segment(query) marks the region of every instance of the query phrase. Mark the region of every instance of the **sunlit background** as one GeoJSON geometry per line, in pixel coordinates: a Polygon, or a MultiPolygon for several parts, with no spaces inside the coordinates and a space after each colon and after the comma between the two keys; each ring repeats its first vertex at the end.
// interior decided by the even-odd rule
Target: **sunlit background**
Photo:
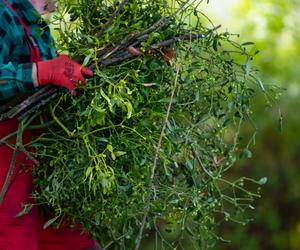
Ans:
{"type": "Polygon", "coordinates": [[[240,34],[239,41],[250,41],[255,42],[254,49],[261,51],[254,60],[252,65],[259,69],[261,78],[266,85],[274,84],[282,88],[282,93],[279,99],[274,103],[272,108],[266,107],[263,99],[258,99],[255,106],[254,119],[258,129],[255,145],[252,146],[253,156],[235,167],[233,175],[239,176],[243,175],[258,178],[262,176],[268,177],[268,182],[261,191],[262,197],[255,202],[256,209],[248,215],[254,220],[245,226],[230,223],[223,226],[220,233],[224,239],[231,243],[220,243],[216,249],[259,250],[283,250],[287,249],[300,250],[300,156],[299,152],[300,148],[300,102],[299,98],[300,74],[300,1],[294,0],[210,0],[203,11],[211,18],[216,25],[221,23],[223,31],[240,34]]]}

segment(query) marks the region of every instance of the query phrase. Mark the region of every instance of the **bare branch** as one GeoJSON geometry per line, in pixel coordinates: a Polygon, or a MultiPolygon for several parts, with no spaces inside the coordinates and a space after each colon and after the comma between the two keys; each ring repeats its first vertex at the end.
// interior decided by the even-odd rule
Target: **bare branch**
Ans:
{"type": "MultiPolygon", "coordinates": [[[[177,42],[178,41],[190,40],[190,41],[198,39],[204,38],[213,31],[219,28],[221,26],[220,25],[202,34],[188,34],[181,36],[172,38],[153,45],[149,47],[144,50],[144,53],[147,53],[154,49],[156,49],[169,46],[177,42]]],[[[99,60],[101,66],[103,67],[108,66],[122,62],[122,61],[130,59],[136,57],[136,55],[132,54],[127,51],[123,51],[123,52],[118,54],[118,57],[114,57],[110,59],[104,60],[99,60]]],[[[91,69],[95,69],[95,64],[91,64],[91,69]]],[[[136,48],[139,49],[141,48],[136,48]]]]}
{"type": "Polygon", "coordinates": [[[52,99],[58,94],[59,90],[58,88],[51,86],[47,86],[42,88],[14,107],[5,112],[0,115],[0,121],[18,116],[19,116],[19,120],[22,120],[26,115],[31,113],[48,102],[48,101],[52,99]]]}
{"type": "Polygon", "coordinates": [[[0,197],[0,206],[3,201],[4,197],[6,193],[10,182],[15,168],[16,159],[20,150],[20,145],[22,145],[23,124],[23,122],[22,121],[19,125],[17,133],[16,143],[15,146],[12,156],[10,164],[7,175],[5,179],[5,181],[1,190],[0,197]]]}

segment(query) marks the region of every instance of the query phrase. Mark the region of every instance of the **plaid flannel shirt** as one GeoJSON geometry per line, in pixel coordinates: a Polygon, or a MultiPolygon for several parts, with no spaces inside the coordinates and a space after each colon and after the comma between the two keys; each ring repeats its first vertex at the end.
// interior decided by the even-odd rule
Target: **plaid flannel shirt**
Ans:
{"type": "MultiPolygon", "coordinates": [[[[32,78],[32,62],[30,62],[30,51],[27,43],[24,29],[13,12],[0,0],[0,101],[2,102],[9,98],[21,93],[34,89],[34,86],[32,78]]],[[[53,59],[55,56],[54,42],[51,36],[49,28],[40,15],[31,4],[28,0],[8,0],[8,1],[16,11],[21,18],[28,27],[32,36],[37,44],[39,48],[42,60],[53,59]]]]}

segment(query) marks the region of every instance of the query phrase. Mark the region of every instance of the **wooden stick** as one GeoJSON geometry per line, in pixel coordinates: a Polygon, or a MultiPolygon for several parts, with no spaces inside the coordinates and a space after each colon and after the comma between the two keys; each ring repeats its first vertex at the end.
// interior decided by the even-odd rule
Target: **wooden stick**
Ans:
{"type": "Polygon", "coordinates": [[[10,109],[6,112],[0,115],[0,121],[7,119],[9,119],[17,116],[24,111],[25,111],[29,108],[34,106],[40,102],[45,98],[54,93],[58,91],[58,89],[52,86],[47,86],[42,88],[30,96],[25,100],[16,106],[10,109]]]}
{"type": "Polygon", "coordinates": [[[18,154],[20,150],[20,146],[22,145],[23,124],[23,122],[20,122],[18,128],[16,142],[14,152],[13,152],[9,168],[6,178],[1,191],[0,196],[0,206],[3,201],[4,197],[6,193],[10,182],[15,168],[16,160],[18,154]]]}
{"type": "MultiPolygon", "coordinates": [[[[200,39],[205,37],[214,30],[220,27],[221,26],[219,26],[214,29],[202,34],[188,34],[181,36],[172,38],[159,43],[153,45],[145,49],[144,52],[145,53],[149,52],[154,49],[166,47],[171,45],[177,42],[177,41],[192,40],[200,39]]],[[[121,52],[118,57],[113,58],[104,60],[100,60],[100,67],[104,67],[116,64],[129,59],[136,57],[137,56],[126,51],[123,51],[122,55],[121,52]]],[[[95,68],[95,63],[94,62],[91,66],[91,70],[95,68]]],[[[139,49],[141,48],[136,48],[139,49]]]]}

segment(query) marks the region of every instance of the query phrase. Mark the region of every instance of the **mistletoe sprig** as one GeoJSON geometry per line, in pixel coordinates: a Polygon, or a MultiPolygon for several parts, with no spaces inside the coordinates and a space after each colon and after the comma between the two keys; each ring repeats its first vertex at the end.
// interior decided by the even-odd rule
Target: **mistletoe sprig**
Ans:
{"type": "MultiPolygon", "coordinates": [[[[40,112],[40,121],[45,130],[27,145],[36,147],[35,156],[40,160],[40,166],[34,169],[35,189],[33,195],[37,203],[44,206],[49,219],[45,226],[79,223],[98,240],[104,249],[139,249],[149,239],[154,239],[157,249],[173,249],[188,244],[196,249],[205,249],[212,247],[217,237],[213,231],[221,221],[231,220],[244,223],[243,214],[244,210],[252,207],[253,200],[260,195],[255,190],[246,188],[247,184],[263,184],[265,179],[258,181],[243,177],[235,181],[226,180],[225,174],[233,165],[240,154],[249,156],[249,149],[240,148],[238,136],[242,123],[250,119],[251,107],[255,91],[268,92],[256,76],[256,71],[251,68],[252,55],[246,50],[250,43],[239,44],[233,41],[231,34],[218,32],[201,12],[201,1],[126,0],[120,1],[83,0],[65,4],[55,18],[55,22],[60,24],[59,48],[93,69],[95,74],[86,86],[80,86],[80,94],[76,97],[48,89],[39,92],[46,98],[32,98],[24,109],[27,114],[22,116],[25,120],[32,116],[29,106],[40,112]],[[47,99],[49,108],[45,110],[38,99],[47,99]],[[71,19],[70,23],[65,21],[67,17],[71,19]]],[[[28,212],[31,203],[23,211],[28,212]]],[[[39,127],[36,123],[31,128],[39,127]]]]}

